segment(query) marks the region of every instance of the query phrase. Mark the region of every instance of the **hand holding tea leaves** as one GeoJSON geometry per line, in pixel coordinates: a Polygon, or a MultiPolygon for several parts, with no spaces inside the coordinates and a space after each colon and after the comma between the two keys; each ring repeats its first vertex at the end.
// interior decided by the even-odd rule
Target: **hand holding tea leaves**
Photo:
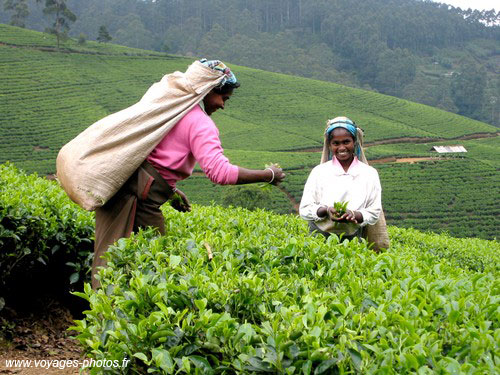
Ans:
{"type": "Polygon", "coordinates": [[[328,207],[327,212],[329,217],[332,221],[343,222],[347,222],[345,221],[357,223],[359,222],[356,219],[355,211],[347,209],[348,202],[335,202],[332,207],[328,207]]]}
{"type": "Polygon", "coordinates": [[[187,197],[181,190],[177,189],[173,195],[170,199],[170,203],[172,207],[176,210],[180,212],[190,212],[191,210],[191,206],[187,197]]]}
{"type": "Polygon", "coordinates": [[[267,170],[271,170],[272,172],[272,176],[271,180],[267,183],[258,185],[259,187],[260,188],[267,191],[271,189],[270,185],[277,185],[281,182],[282,182],[285,177],[285,173],[282,170],[282,169],[278,163],[268,163],[270,164],[265,164],[265,169],[267,170]]]}

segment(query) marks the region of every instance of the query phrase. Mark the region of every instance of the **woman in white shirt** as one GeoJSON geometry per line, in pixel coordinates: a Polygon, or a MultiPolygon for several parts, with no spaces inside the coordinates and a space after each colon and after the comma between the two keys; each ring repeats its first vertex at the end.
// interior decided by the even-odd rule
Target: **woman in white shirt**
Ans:
{"type": "Polygon", "coordinates": [[[316,231],[328,237],[331,232],[349,239],[361,236],[362,228],[368,224],[372,225],[377,222],[382,211],[381,198],[381,186],[378,173],[374,168],[358,160],[361,152],[360,136],[354,122],[346,117],[338,117],[328,121],[325,136],[325,149],[331,159],[313,168],[305,185],[299,210],[300,216],[309,222],[311,232],[316,231]],[[339,216],[333,205],[337,202],[347,202],[347,211],[339,216]]]}

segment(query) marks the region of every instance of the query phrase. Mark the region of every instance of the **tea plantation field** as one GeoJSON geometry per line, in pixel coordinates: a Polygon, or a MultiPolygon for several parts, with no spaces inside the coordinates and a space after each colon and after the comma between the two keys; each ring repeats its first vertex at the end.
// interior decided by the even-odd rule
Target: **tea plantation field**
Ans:
{"type": "MultiPolygon", "coordinates": [[[[389,223],[437,231],[445,230],[457,236],[497,237],[499,232],[497,193],[500,152],[498,136],[482,139],[462,141],[465,136],[497,135],[498,129],[489,125],[430,107],[371,92],[320,81],[278,74],[237,66],[232,66],[242,85],[228,103],[226,110],[215,113],[213,117],[219,128],[223,145],[231,161],[246,167],[261,168],[268,162],[278,162],[287,172],[288,178],[282,187],[287,191],[274,191],[269,206],[278,213],[293,212],[293,203],[287,193],[299,202],[304,183],[310,170],[319,162],[320,153],[306,151],[320,147],[326,119],[339,115],[348,115],[364,130],[369,143],[384,141],[398,143],[373,146],[366,149],[369,159],[422,156],[432,155],[428,150],[434,144],[464,144],[470,152],[439,169],[442,175],[425,173],[434,169],[434,163],[416,169],[420,173],[412,180],[409,175],[414,169],[376,164],[380,171],[384,193],[383,199],[389,223]],[[434,187],[447,185],[447,191],[437,207],[425,202],[430,197],[436,197],[434,187]],[[467,229],[462,228],[463,218],[472,212],[475,218],[467,229]],[[427,144],[412,144],[404,142],[406,138],[426,140],[427,144]],[[471,202],[468,194],[473,192],[482,199],[471,202]],[[415,214],[414,201],[424,202],[415,214]],[[441,216],[435,210],[447,209],[441,216]],[[418,189],[413,189],[413,183],[419,183],[418,189]]],[[[27,171],[48,174],[55,173],[55,158],[60,147],[98,119],[135,103],[152,83],[160,80],[163,75],[176,70],[184,70],[194,59],[91,42],[82,46],[70,39],[60,51],[55,50],[55,39],[45,34],[0,24],[0,132],[0,163],[8,160],[27,171]]],[[[211,201],[225,205],[227,192],[197,176],[181,184],[194,203],[207,204],[211,201]]]]}
{"type": "Polygon", "coordinates": [[[363,243],[311,238],[303,221],[293,216],[280,216],[267,212],[199,206],[190,214],[184,216],[166,208],[168,236],[159,238],[150,233],[141,233],[131,239],[120,241],[109,253],[110,267],[99,274],[104,288],[95,293],[88,288],[80,295],[90,302],[91,310],[75,326],[79,339],[89,356],[97,360],[131,358],[131,369],[172,375],[180,370],[189,373],[212,374],[315,374],[494,373],[500,370],[498,309],[499,295],[499,242],[454,239],[446,236],[428,235],[412,230],[389,228],[394,248],[378,256],[363,243]],[[207,246],[212,250],[213,259],[209,260],[207,246]]]}
{"type": "MultiPolygon", "coordinates": [[[[74,294],[89,301],[89,308],[73,327],[86,357],[109,365],[90,369],[90,374],[236,374],[494,374],[500,372],[498,307],[500,300],[500,242],[477,239],[460,239],[389,226],[392,247],[387,251],[377,254],[363,241],[343,241],[334,236],[327,240],[309,236],[306,223],[294,215],[278,215],[268,211],[195,205],[191,213],[180,213],[164,205],[167,234],[163,237],[149,230],[119,241],[108,252],[108,267],[99,272],[102,289],[91,291],[89,284],[74,294]],[[121,366],[125,357],[128,361],[126,368],[121,366]]],[[[88,229],[94,215],[72,204],[55,182],[22,173],[11,165],[0,165],[0,241],[16,244],[18,252],[0,252],[0,265],[9,265],[12,274],[25,272],[41,284],[45,281],[55,258],[62,255],[73,260],[65,269],[86,271],[86,253],[78,244],[93,237],[88,229]],[[70,244],[69,251],[54,250],[54,245],[70,244]],[[43,239],[34,244],[31,234],[37,231],[43,239]],[[16,258],[24,259],[21,270],[16,258]],[[48,220],[33,220],[46,216],[48,220]]],[[[15,290],[3,271],[0,275],[0,287],[15,290]]]]}

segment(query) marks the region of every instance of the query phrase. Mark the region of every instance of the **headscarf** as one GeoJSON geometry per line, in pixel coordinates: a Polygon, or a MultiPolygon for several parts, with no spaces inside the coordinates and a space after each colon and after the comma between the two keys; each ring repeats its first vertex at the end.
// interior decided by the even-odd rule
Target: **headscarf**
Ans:
{"type": "Polygon", "coordinates": [[[346,117],[340,116],[333,119],[327,121],[327,127],[325,132],[328,137],[329,137],[332,131],[337,128],[343,128],[349,131],[349,132],[353,137],[356,141],[357,136],[356,131],[356,127],[353,121],[346,117]]]}
{"type": "Polygon", "coordinates": [[[220,71],[224,73],[224,77],[220,83],[216,86],[216,88],[220,88],[226,84],[226,83],[235,84],[237,83],[237,80],[235,76],[231,71],[224,63],[219,60],[208,60],[205,58],[200,60],[200,62],[206,66],[210,67],[211,69],[220,71]]]}
{"type": "Polygon", "coordinates": [[[363,137],[363,133],[361,129],[357,127],[353,121],[348,118],[343,116],[340,116],[333,119],[328,120],[327,123],[324,136],[324,143],[322,156],[321,163],[325,162],[332,159],[332,156],[328,146],[330,135],[332,131],[338,128],[342,128],[347,130],[354,138],[355,154],[360,161],[367,162],[362,149],[363,137]]]}

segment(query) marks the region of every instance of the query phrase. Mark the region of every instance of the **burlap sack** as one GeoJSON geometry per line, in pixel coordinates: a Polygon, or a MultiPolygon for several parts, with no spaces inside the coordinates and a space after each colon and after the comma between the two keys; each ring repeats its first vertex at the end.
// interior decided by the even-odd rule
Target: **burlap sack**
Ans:
{"type": "Polygon", "coordinates": [[[61,149],[56,160],[57,177],[61,185],[71,199],[86,210],[93,210],[101,206],[115,194],[175,124],[223,79],[223,73],[212,69],[197,61],[190,65],[185,73],[177,72],[163,76],[161,81],[153,84],[139,102],[123,110],[108,116],[98,121],[85,130],[61,149]]]}
{"type": "MultiPolygon", "coordinates": [[[[368,242],[373,243],[373,249],[377,252],[382,249],[388,249],[390,245],[390,241],[389,239],[384,212],[382,209],[378,222],[373,225],[367,225],[363,233],[363,237],[367,239],[368,242]]],[[[357,133],[361,152],[359,158],[360,161],[368,165],[369,164],[364,153],[363,146],[363,131],[359,128],[357,128],[357,133]]],[[[329,160],[329,151],[327,138],[325,133],[325,137],[321,159],[321,164],[329,160]]]]}

